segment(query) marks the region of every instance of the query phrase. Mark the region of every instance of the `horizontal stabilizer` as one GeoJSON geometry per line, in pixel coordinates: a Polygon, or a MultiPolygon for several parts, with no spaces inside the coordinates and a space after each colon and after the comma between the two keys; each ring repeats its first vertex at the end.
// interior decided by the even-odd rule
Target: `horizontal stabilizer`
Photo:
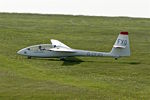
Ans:
{"type": "Polygon", "coordinates": [[[116,48],[120,48],[124,49],[126,46],[115,45],[112,47],[116,48]]]}

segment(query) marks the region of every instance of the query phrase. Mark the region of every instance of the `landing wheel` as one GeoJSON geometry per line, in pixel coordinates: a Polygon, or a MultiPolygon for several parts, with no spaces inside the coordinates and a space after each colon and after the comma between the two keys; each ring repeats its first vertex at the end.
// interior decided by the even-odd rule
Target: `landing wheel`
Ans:
{"type": "Polygon", "coordinates": [[[29,59],[31,59],[31,56],[26,57],[29,59]]]}
{"type": "Polygon", "coordinates": [[[59,59],[64,61],[66,57],[62,57],[59,59]]]}

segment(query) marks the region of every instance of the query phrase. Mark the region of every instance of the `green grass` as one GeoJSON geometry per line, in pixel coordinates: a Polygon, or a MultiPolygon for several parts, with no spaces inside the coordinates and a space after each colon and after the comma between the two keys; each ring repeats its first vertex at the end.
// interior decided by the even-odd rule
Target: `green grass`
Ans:
{"type": "Polygon", "coordinates": [[[0,100],[46,100],[50,99],[69,100],[89,100],[93,99],[104,100],[124,100],[128,99],[133,100],[145,100],[150,98],[150,19],[139,18],[113,17],[101,17],[75,16],[53,15],[24,14],[14,14],[0,13],[0,100]],[[78,57],[76,61],[61,61],[57,59],[42,59],[38,58],[28,59],[25,57],[16,54],[17,51],[27,46],[44,43],[49,43],[49,39],[57,39],[63,42],[69,46],[73,48],[88,50],[103,51],[110,51],[120,31],[128,31],[129,33],[131,48],[132,57],[125,58],[121,58],[117,61],[112,58],[98,57],[100,58],[92,57],[78,57]]]}

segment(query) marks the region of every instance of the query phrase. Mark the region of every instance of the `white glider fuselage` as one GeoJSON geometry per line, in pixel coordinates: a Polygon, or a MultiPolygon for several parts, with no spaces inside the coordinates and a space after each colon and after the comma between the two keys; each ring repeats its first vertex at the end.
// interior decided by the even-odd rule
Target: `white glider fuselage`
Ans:
{"type": "Polygon", "coordinates": [[[34,57],[49,58],[62,58],[66,57],[83,56],[96,57],[100,57],[107,56],[117,58],[123,56],[130,56],[130,50],[129,45],[128,32],[121,32],[118,37],[115,43],[115,44],[110,52],[100,52],[84,50],[73,49],[64,44],[57,40],[53,40],[53,39],[51,40],[52,44],[43,44],[30,46],[22,49],[17,52],[18,54],[30,57],[34,57]]]}
{"type": "Polygon", "coordinates": [[[31,49],[32,47],[36,47],[46,45],[51,45],[49,44],[39,44],[41,45],[37,45],[30,47],[25,48],[18,51],[17,53],[21,55],[33,57],[37,57],[48,58],[55,58],[66,57],[81,56],[96,56],[94,57],[103,56],[112,56],[110,55],[112,54],[103,52],[89,51],[85,50],[71,49],[73,52],[63,52],[48,50],[45,49],[41,50],[40,49],[34,50],[29,50],[29,48],[31,49]]]}

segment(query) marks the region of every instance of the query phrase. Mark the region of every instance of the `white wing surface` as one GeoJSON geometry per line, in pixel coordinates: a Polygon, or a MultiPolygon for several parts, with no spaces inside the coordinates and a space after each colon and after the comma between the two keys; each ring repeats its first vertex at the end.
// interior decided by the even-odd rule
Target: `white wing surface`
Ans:
{"type": "Polygon", "coordinates": [[[53,46],[64,47],[69,49],[71,48],[61,42],[57,40],[51,39],[51,42],[53,46]]]}
{"type": "Polygon", "coordinates": [[[67,48],[55,47],[57,48],[53,48],[49,49],[50,51],[63,52],[74,53],[75,51],[71,49],[67,48]]]}

